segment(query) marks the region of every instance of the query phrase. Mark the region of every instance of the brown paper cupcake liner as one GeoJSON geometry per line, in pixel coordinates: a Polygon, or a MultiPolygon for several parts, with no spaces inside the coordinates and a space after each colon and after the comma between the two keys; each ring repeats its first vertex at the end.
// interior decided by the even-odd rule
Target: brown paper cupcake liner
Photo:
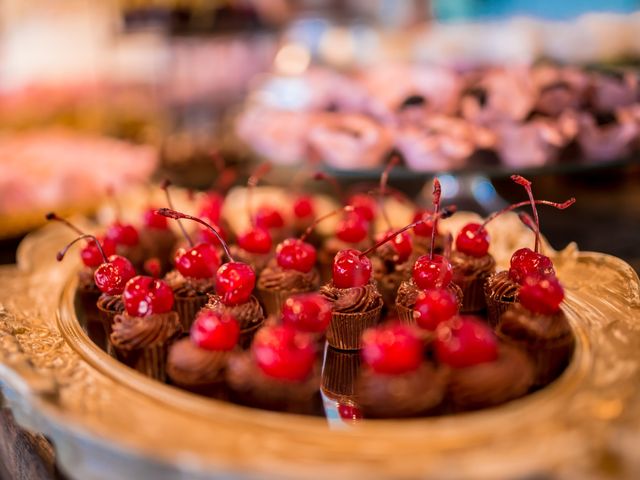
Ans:
{"type": "Polygon", "coordinates": [[[114,357],[116,356],[115,351],[113,345],[110,340],[114,319],[118,312],[113,311],[111,310],[105,309],[98,304],[97,307],[99,311],[99,317],[103,330],[105,337],[105,350],[109,355],[114,357]]]}
{"type": "Polygon", "coordinates": [[[414,312],[412,307],[408,307],[405,305],[400,304],[396,304],[396,310],[401,321],[401,322],[409,324],[416,324],[415,319],[413,314],[414,312]]]}
{"type": "Polygon", "coordinates": [[[492,328],[496,328],[503,313],[507,311],[515,302],[511,301],[506,301],[495,298],[488,297],[485,297],[486,301],[487,309],[487,319],[488,323],[492,328]]]}
{"type": "Polygon", "coordinates": [[[485,309],[487,305],[484,290],[484,283],[486,279],[486,275],[482,277],[478,277],[466,279],[462,279],[456,282],[463,292],[461,313],[472,313],[481,311],[485,309]]]}
{"type": "Polygon", "coordinates": [[[153,346],[128,351],[116,349],[116,357],[123,363],[150,378],[163,382],[166,380],[166,361],[168,350],[168,344],[153,346]]]}
{"type": "Polygon", "coordinates": [[[361,344],[361,336],[364,330],[379,323],[383,303],[381,300],[378,306],[371,310],[361,313],[344,313],[334,312],[329,326],[327,332],[327,340],[330,346],[342,350],[356,350],[360,348],[361,344]]]}
{"type": "Polygon", "coordinates": [[[340,351],[328,346],[326,353],[325,360],[322,372],[322,379],[321,384],[323,391],[329,394],[333,397],[347,397],[352,398],[355,394],[355,389],[354,385],[360,369],[361,360],[359,352],[340,351]]]}
{"type": "Polygon", "coordinates": [[[179,316],[183,331],[183,332],[188,333],[192,325],[199,310],[207,304],[208,300],[208,294],[201,294],[196,296],[183,297],[175,296],[175,309],[179,316]]]}
{"type": "Polygon", "coordinates": [[[239,339],[237,344],[244,350],[250,348],[252,342],[256,332],[264,323],[264,318],[257,323],[247,328],[241,330],[239,339]]]}
{"type": "Polygon", "coordinates": [[[314,290],[285,290],[263,289],[257,289],[259,299],[261,300],[267,315],[273,315],[279,317],[281,313],[284,301],[289,297],[296,294],[305,293],[314,290]]]}
{"type": "Polygon", "coordinates": [[[76,291],[76,300],[84,315],[84,327],[87,334],[91,340],[103,350],[107,352],[108,339],[101,318],[101,313],[97,306],[97,302],[100,296],[100,292],[96,292],[91,290],[84,290],[80,288],[76,291]]]}

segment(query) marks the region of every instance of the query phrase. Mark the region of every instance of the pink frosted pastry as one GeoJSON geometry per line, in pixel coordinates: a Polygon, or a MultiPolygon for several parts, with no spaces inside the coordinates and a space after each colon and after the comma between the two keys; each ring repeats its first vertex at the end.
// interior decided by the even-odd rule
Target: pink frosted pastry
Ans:
{"type": "Polygon", "coordinates": [[[505,122],[495,126],[498,139],[497,150],[502,162],[507,166],[512,168],[533,167],[539,167],[556,160],[560,149],[566,145],[571,140],[568,128],[564,131],[559,122],[555,122],[549,119],[537,119],[523,124],[519,123],[505,122]]]}
{"type": "Polygon", "coordinates": [[[493,69],[485,72],[473,86],[464,92],[460,101],[460,108],[463,118],[482,125],[490,125],[501,120],[524,120],[532,110],[536,100],[535,88],[529,75],[529,70],[523,67],[519,68],[514,67],[510,69],[493,69]]]}
{"type": "Polygon", "coordinates": [[[532,68],[531,73],[533,81],[537,90],[537,97],[535,107],[536,112],[555,117],[564,112],[581,108],[586,103],[586,96],[590,86],[590,78],[586,73],[574,67],[560,67],[549,65],[542,65],[532,68]]]}
{"type": "Polygon", "coordinates": [[[591,105],[594,110],[599,113],[606,113],[611,112],[618,108],[628,106],[634,103],[638,100],[640,93],[639,79],[636,74],[629,72],[608,72],[604,73],[595,74],[592,79],[591,105]]]}
{"type": "Polygon", "coordinates": [[[622,158],[630,153],[633,142],[638,138],[639,125],[628,121],[621,121],[617,115],[602,115],[595,117],[586,113],[582,113],[577,116],[578,128],[577,140],[585,159],[595,161],[610,161],[622,158]]]}
{"type": "Polygon", "coordinates": [[[461,81],[455,73],[445,68],[431,66],[387,65],[366,72],[361,78],[364,85],[371,97],[367,106],[366,111],[385,123],[395,123],[395,115],[409,104],[419,102],[430,112],[450,114],[454,112],[461,87],[461,81]]]}
{"type": "Polygon", "coordinates": [[[306,158],[307,150],[306,136],[310,126],[311,115],[306,113],[271,109],[264,107],[248,108],[239,118],[236,125],[236,132],[241,139],[250,145],[256,153],[276,163],[284,165],[296,165],[306,158]]]}
{"type": "Polygon", "coordinates": [[[368,117],[357,114],[326,113],[319,114],[309,132],[308,139],[312,152],[331,167],[338,169],[364,169],[373,168],[380,165],[391,146],[391,136],[387,129],[368,117]]]}

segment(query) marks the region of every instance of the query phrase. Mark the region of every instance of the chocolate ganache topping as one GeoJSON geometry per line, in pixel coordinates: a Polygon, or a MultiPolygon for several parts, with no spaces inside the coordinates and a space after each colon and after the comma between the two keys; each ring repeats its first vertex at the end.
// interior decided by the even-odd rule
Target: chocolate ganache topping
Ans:
{"type": "Polygon", "coordinates": [[[110,295],[103,293],[99,298],[97,304],[98,308],[110,312],[119,313],[124,312],[125,308],[121,295],[110,295]]]}
{"type": "Polygon", "coordinates": [[[127,351],[149,347],[162,345],[177,336],[182,330],[181,324],[177,313],[173,311],[161,314],[154,314],[144,317],[138,317],[130,316],[127,312],[115,316],[113,326],[113,331],[110,338],[115,348],[127,351]]]}
{"type": "Polygon", "coordinates": [[[224,380],[224,373],[229,355],[229,352],[222,351],[208,350],[199,347],[192,342],[190,338],[185,338],[178,341],[171,346],[169,351],[167,363],[167,374],[176,384],[186,386],[193,386],[204,385],[224,380]]]}
{"type": "Polygon", "coordinates": [[[488,276],[489,275],[494,272],[496,262],[492,255],[488,254],[481,257],[477,257],[458,251],[453,251],[450,257],[450,261],[452,265],[454,274],[453,282],[460,279],[471,280],[488,276]]]}
{"type": "Polygon", "coordinates": [[[495,361],[482,363],[473,366],[451,370],[449,384],[449,395],[452,402],[460,408],[467,409],[486,407],[499,404],[509,400],[517,398],[525,394],[533,383],[534,376],[533,365],[527,354],[512,346],[501,343],[499,347],[499,355],[495,361]]]}
{"type": "Polygon", "coordinates": [[[446,390],[447,376],[447,369],[437,369],[429,363],[424,362],[417,370],[400,375],[387,375],[377,374],[369,369],[364,369],[358,379],[356,385],[356,394],[360,405],[366,417],[405,417],[423,414],[436,407],[442,402],[446,390]]]}
{"type": "Polygon", "coordinates": [[[344,288],[338,288],[334,286],[332,282],[320,288],[320,292],[323,296],[333,303],[333,311],[340,313],[360,313],[375,309],[381,304],[382,298],[377,289],[375,281],[372,279],[367,285],[360,287],[344,288]]]}
{"type": "Polygon", "coordinates": [[[205,295],[214,291],[215,289],[215,278],[197,278],[185,277],[177,270],[171,270],[165,277],[165,282],[173,289],[175,297],[192,297],[205,295]]]}
{"type": "Polygon", "coordinates": [[[291,269],[282,269],[274,258],[261,273],[257,283],[258,289],[285,291],[310,291],[318,288],[320,280],[318,272],[315,268],[306,273],[291,269]]]}
{"type": "Polygon", "coordinates": [[[520,286],[519,284],[510,279],[508,271],[504,270],[489,276],[485,284],[485,292],[488,298],[496,299],[507,302],[516,302],[520,286]]]}
{"type": "Polygon", "coordinates": [[[554,315],[544,315],[531,312],[519,304],[513,304],[502,316],[498,325],[497,330],[498,335],[517,342],[522,342],[526,344],[528,348],[534,348],[543,345],[572,344],[574,340],[573,333],[564,313],[561,311],[554,315]]]}
{"type": "Polygon", "coordinates": [[[231,314],[239,323],[241,330],[247,329],[259,324],[263,321],[265,316],[262,307],[254,295],[252,295],[247,302],[238,305],[228,306],[223,303],[221,297],[217,295],[209,295],[209,301],[204,308],[207,308],[219,312],[225,312],[231,314]]]}

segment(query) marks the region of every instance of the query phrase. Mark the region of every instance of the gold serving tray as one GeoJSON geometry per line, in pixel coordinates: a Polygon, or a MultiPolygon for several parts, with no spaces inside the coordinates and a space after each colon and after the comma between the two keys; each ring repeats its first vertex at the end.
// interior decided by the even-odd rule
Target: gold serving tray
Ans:
{"type": "Polygon", "coordinates": [[[557,381],[541,391],[506,405],[474,413],[424,419],[365,421],[353,426],[330,423],[327,419],[261,411],[207,399],[152,381],[112,359],[87,339],[74,310],[75,274],[80,265],[71,258],[57,264],[54,253],[69,239],[68,230],[53,224],[27,237],[18,250],[18,266],[0,267],[0,380],[5,397],[20,423],[49,437],[55,445],[61,469],[73,479],[205,479],[236,476],[244,478],[521,478],[528,475],[559,478],[640,478],[640,353],[640,281],[630,266],[615,257],[569,249],[555,256],[556,267],[568,293],[564,308],[578,339],[572,364],[557,381]]]}

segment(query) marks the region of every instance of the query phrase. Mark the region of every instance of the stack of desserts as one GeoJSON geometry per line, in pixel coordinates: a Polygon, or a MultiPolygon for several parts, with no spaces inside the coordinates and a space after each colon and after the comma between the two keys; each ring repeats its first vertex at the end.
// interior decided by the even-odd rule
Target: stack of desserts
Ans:
{"type": "Polygon", "coordinates": [[[526,190],[528,198],[478,222],[466,223],[454,238],[441,232],[440,220],[455,215],[455,206],[440,206],[441,186],[434,180],[433,209],[415,209],[414,221],[400,228],[390,226],[377,233],[374,226],[379,217],[390,217],[381,199],[386,193],[384,180],[377,196],[347,198],[345,204],[320,215],[314,197],[300,194],[288,204],[256,203],[251,200],[259,174],[249,180],[247,205],[245,229],[232,233],[223,215],[225,193],[212,191],[200,197],[193,215],[174,210],[168,182],[163,185],[167,207],[148,206],[138,227],[118,219],[94,237],[53,213],[47,218],[67,224],[79,236],[57,256],[61,261],[70,245],[83,240],[77,294],[87,319],[87,330],[106,352],[144,375],[194,393],[257,408],[305,414],[322,413],[321,393],[338,402],[346,418],[384,418],[441,415],[500,405],[549,384],[560,375],[572,357],[574,336],[562,309],[564,294],[550,258],[541,253],[542,246],[537,207],[543,205],[565,210],[574,200],[558,203],[534,198],[529,181],[517,175],[512,179],[526,190]],[[496,272],[496,262],[490,251],[489,224],[510,210],[518,210],[520,221],[535,234],[534,246],[514,251],[508,270],[496,272]],[[325,237],[318,232],[332,220],[336,231],[325,237]],[[172,227],[181,229],[181,240],[172,227]]]}

